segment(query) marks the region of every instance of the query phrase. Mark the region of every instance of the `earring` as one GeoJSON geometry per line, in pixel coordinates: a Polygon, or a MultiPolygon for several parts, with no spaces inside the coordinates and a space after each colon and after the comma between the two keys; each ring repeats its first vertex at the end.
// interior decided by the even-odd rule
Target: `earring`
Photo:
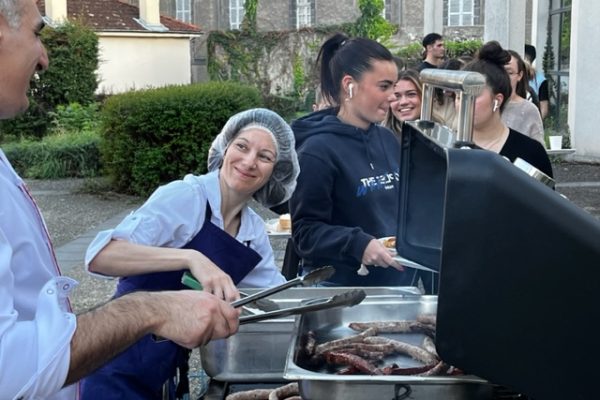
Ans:
{"type": "Polygon", "coordinates": [[[348,86],[348,90],[349,94],[347,98],[344,100],[348,101],[353,98],[353,85],[351,82],[348,86]]]}

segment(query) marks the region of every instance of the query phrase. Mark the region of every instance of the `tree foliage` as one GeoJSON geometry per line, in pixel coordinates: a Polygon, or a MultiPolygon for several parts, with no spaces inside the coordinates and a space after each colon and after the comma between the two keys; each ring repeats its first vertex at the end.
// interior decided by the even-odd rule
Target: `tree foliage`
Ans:
{"type": "Polygon", "coordinates": [[[382,15],[385,6],[383,0],[359,0],[358,4],[361,14],[353,25],[351,32],[353,36],[364,37],[379,41],[380,42],[385,44],[395,32],[397,28],[385,19],[382,15]]]}
{"type": "Polygon", "coordinates": [[[92,30],[78,23],[67,23],[54,28],[48,27],[42,31],[42,41],[45,45],[50,61],[49,68],[37,78],[32,79],[29,92],[30,106],[27,112],[18,118],[0,122],[0,132],[13,136],[41,138],[46,134],[50,125],[52,118],[49,113],[54,111],[58,105],[67,105],[71,103],[78,103],[85,106],[95,101],[95,92],[98,83],[95,71],[98,66],[98,38],[92,30]]]}

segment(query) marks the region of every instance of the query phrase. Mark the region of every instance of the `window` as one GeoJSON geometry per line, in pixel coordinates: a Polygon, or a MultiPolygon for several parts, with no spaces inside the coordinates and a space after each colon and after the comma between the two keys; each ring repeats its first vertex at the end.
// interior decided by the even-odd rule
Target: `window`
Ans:
{"type": "Polygon", "coordinates": [[[176,19],[187,23],[191,23],[192,21],[191,8],[191,0],[176,0],[176,19]]]}
{"type": "Polygon", "coordinates": [[[549,4],[549,22],[548,27],[550,31],[542,56],[539,50],[536,60],[537,69],[543,68],[548,82],[549,100],[549,115],[544,121],[545,126],[560,132],[566,132],[568,128],[567,120],[568,116],[569,86],[570,52],[571,20],[571,0],[551,0],[549,4]]]}
{"type": "Polygon", "coordinates": [[[474,25],[474,0],[448,0],[448,9],[447,26],[470,26],[474,25]]]}
{"type": "Polygon", "coordinates": [[[296,29],[299,29],[303,27],[308,27],[312,26],[312,0],[297,0],[296,7],[296,29]]]}
{"type": "Polygon", "coordinates": [[[230,0],[229,10],[230,20],[230,30],[239,30],[245,14],[244,0],[230,0]]]}
{"type": "Polygon", "coordinates": [[[381,16],[388,21],[391,21],[391,1],[389,0],[383,0],[383,6],[384,6],[381,13],[381,16]]]}

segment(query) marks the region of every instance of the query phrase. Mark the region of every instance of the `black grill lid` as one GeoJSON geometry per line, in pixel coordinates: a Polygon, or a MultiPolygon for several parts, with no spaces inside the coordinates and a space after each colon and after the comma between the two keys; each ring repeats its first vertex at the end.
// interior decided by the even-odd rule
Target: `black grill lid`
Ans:
{"type": "Polygon", "coordinates": [[[432,267],[436,265],[440,271],[436,343],[440,354],[445,361],[470,373],[539,399],[590,399],[596,397],[597,362],[600,352],[595,342],[597,322],[600,316],[596,299],[600,289],[600,222],[549,188],[530,177],[496,154],[482,150],[464,150],[437,145],[416,128],[403,132],[402,168],[408,165],[408,177],[401,190],[398,250],[401,255],[432,267]]]}

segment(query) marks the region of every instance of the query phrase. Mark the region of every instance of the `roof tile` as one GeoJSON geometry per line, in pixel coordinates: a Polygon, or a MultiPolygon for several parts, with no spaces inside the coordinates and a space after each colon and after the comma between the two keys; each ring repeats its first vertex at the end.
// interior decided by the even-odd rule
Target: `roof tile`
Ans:
{"type": "MultiPolygon", "coordinates": [[[[78,20],[95,30],[103,32],[110,31],[151,32],[138,23],[134,18],[139,18],[139,8],[123,2],[119,0],[67,0],[67,10],[70,20],[78,20]]],[[[201,29],[197,25],[188,24],[166,16],[161,16],[160,20],[163,25],[169,29],[166,33],[200,33],[201,29]]],[[[37,4],[41,14],[45,15],[45,0],[36,0],[37,4]]]]}

